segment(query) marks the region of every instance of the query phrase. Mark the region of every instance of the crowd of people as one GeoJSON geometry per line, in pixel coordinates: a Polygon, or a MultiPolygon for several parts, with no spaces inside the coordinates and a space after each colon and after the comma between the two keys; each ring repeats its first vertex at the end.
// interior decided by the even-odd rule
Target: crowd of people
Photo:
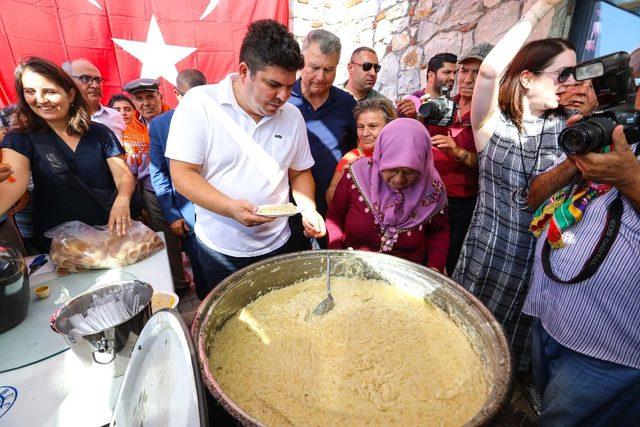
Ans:
{"type": "Polygon", "coordinates": [[[539,0],[495,45],[477,44],[458,57],[450,52],[435,53],[428,62],[425,87],[395,102],[373,89],[381,67],[374,49],[359,46],[348,60],[348,80],[338,87],[334,84],[341,51],[340,38],[324,29],[311,30],[300,47],[286,27],[269,19],[252,23],[241,45],[238,69],[216,84],[208,84],[202,71],[181,70],[175,90],[179,103],[175,111],[166,105],[157,80],[139,78],[124,85],[123,92],[102,105],[102,75],[92,62],[78,58],[58,66],[43,58],[26,58],[15,71],[17,104],[5,113],[8,132],[1,143],[0,187],[0,238],[14,242],[26,253],[46,252],[50,244],[44,232],[72,219],[108,227],[114,233],[125,234],[133,219],[141,219],[155,230],[164,232],[175,287],[182,290],[193,281],[200,299],[236,270],[273,255],[314,248],[351,249],[381,252],[419,263],[450,276],[483,302],[503,326],[512,348],[517,372],[531,371],[542,397],[540,425],[629,425],[640,418],[640,288],[634,265],[640,254],[640,171],[638,141],[629,141],[620,126],[613,132],[610,150],[567,157],[558,146],[558,133],[595,109],[598,101],[591,82],[575,80],[576,52],[569,41],[553,38],[526,42],[536,24],[561,1],[539,0]],[[596,270],[585,273],[613,205],[619,206],[617,237],[596,270]],[[456,106],[449,121],[433,123],[421,112],[425,102],[450,94],[456,106]],[[288,219],[258,215],[258,205],[295,203],[302,214],[288,219]],[[181,251],[185,251],[193,269],[193,279],[184,270],[181,251]]]}

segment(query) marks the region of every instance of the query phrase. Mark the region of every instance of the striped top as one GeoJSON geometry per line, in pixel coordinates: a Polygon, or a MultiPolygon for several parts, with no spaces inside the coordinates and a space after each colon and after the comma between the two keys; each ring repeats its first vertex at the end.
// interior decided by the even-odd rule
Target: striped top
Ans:
{"type": "MultiPolygon", "coordinates": [[[[558,283],[547,277],[543,271],[540,255],[546,235],[546,230],[537,241],[533,278],[523,311],[540,319],[545,330],[559,343],[579,353],[640,370],[640,278],[638,265],[640,261],[640,214],[627,199],[622,197],[624,209],[620,230],[610,252],[596,273],[587,281],[567,285],[558,283]]],[[[590,202],[581,221],[564,232],[565,248],[551,251],[551,265],[556,276],[564,280],[572,278],[579,272],[597,244],[604,226],[608,207],[619,193],[615,188],[590,202]]]]}
{"type": "Polygon", "coordinates": [[[526,371],[529,366],[531,317],[522,315],[522,309],[531,278],[535,239],[528,229],[533,216],[532,209],[519,210],[511,198],[516,189],[529,186],[527,175],[531,178],[550,167],[562,153],[557,142],[559,133],[565,126],[564,117],[554,115],[523,121],[524,133],[520,134],[513,122],[502,113],[493,134],[484,149],[478,154],[479,176],[479,193],[473,217],[452,279],[474,294],[492,313],[504,328],[513,351],[516,368],[520,371],[526,371]]]}

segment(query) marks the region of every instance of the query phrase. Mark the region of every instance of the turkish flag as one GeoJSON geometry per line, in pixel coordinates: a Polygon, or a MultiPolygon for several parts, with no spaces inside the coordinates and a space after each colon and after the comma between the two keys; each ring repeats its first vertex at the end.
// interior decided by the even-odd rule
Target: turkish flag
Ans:
{"type": "Polygon", "coordinates": [[[168,83],[174,83],[178,70],[196,67],[205,74],[210,82],[216,82],[233,70],[238,61],[240,47],[248,25],[258,19],[271,18],[288,25],[288,0],[23,0],[2,0],[0,25],[0,104],[6,105],[15,101],[13,73],[21,58],[28,56],[40,56],[59,64],[69,59],[86,58],[96,65],[105,79],[103,104],[115,93],[121,93],[123,83],[142,77],[163,78],[165,99],[170,105],[175,103],[172,87],[168,83]]]}

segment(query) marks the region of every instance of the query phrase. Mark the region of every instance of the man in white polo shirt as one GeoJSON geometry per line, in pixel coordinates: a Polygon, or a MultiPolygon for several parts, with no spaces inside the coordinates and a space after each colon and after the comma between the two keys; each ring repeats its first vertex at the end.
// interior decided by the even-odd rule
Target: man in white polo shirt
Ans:
{"type": "Polygon", "coordinates": [[[256,214],[257,205],[288,203],[290,185],[296,203],[301,210],[306,234],[314,239],[325,235],[324,221],[315,208],[315,186],[310,170],[314,163],[310,152],[305,123],[298,109],[287,102],[296,79],[296,73],[304,64],[299,45],[283,25],[273,20],[262,20],[252,23],[243,41],[237,70],[217,84],[197,87],[190,90],[181,101],[172,119],[165,156],[170,158],[171,175],[177,191],[194,202],[196,214],[195,230],[199,260],[211,289],[233,272],[262,259],[287,252],[290,233],[286,218],[270,218],[256,214]]]}

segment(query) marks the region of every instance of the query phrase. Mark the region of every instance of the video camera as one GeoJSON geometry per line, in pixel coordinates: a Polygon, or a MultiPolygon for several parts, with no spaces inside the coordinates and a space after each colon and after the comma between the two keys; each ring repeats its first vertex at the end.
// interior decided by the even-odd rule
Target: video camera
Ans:
{"type": "Polygon", "coordinates": [[[559,136],[559,146],[568,155],[584,154],[595,151],[611,144],[611,136],[614,129],[617,125],[623,125],[625,135],[629,144],[640,141],[640,112],[634,108],[634,101],[636,93],[636,88],[633,76],[633,70],[629,67],[630,55],[625,52],[616,52],[576,66],[574,76],[577,81],[591,80],[598,102],[599,107],[589,116],[574,125],[563,130],[559,136]]]}
{"type": "Polygon", "coordinates": [[[454,115],[457,110],[457,105],[450,97],[450,93],[451,89],[445,85],[441,87],[441,96],[433,99],[430,99],[419,106],[418,115],[423,118],[425,124],[429,125],[444,126],[451,126],[453,123],[454,115]]]}

